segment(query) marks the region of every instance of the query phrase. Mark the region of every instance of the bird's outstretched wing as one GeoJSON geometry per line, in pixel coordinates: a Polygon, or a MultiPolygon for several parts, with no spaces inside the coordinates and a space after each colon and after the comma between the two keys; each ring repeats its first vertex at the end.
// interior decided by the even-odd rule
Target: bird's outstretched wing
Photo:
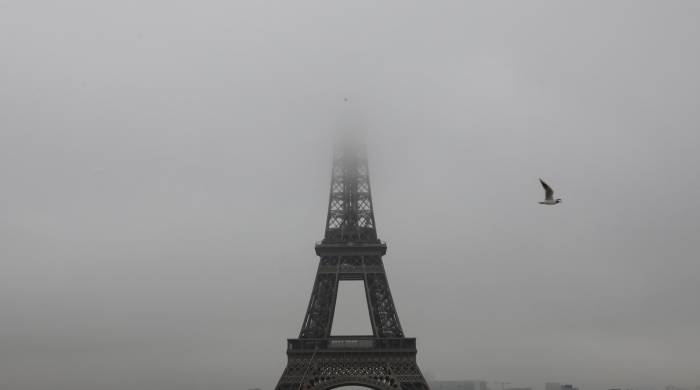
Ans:
{"type": "Polygon", "coordinates": [[[545,191],[545,199],[548,200],[552,200],[553,198],[553,193],[554,193],[551,187],[540,178],[540,182],[545,191]]]}

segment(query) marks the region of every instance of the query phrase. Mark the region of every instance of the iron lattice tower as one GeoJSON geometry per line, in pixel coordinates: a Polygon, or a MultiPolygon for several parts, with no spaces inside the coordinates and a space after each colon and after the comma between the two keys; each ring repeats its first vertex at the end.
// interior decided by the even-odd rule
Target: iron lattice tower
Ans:
{"type": "Polygon", "coordinates": [[[371,194],[366,152],[363,146],[336,146],[334,153],[327,220],[324,239],[316,245],[315,250],[320,260],[306,315],[298,338],[288,340],[287,350],[288,362],[276,390],[326,390],[345,385],[359,385],[381,390],[420,390],[429,388],[416,362],[416,339],[405,337],[392,299],[382,258],[388,248],[377,237],[371,194]],[[331,336],[331,332],[339,282],[345,280],[362,280],[364,284],[373,335],[361,336],[331,336]]]}

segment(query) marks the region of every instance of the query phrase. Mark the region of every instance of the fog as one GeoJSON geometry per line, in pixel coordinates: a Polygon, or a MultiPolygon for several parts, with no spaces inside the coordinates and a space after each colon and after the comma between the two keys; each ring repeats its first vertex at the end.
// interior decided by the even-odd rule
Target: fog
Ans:
{"type": "MultiPolygon", "coordinates": [[[[330,178],[332,135],[340,128],[366,131],[377,231],[389,248],[384,260],[403,330],[418,341],[418,363],[430,379],[480,379],[543,388],[546,381],[573,383],[582,388],[700,386],[700,174],[700,74],[700,4],[692,1],[465,2],[361,1],[269,2],[205,1],[2,1],[0,7],[0,388],[9,390],[186,389],[273,389],[286,362],[284,339],[298,336],[318,263],[312,245],[323,236],[330,178]],[[541,176],[564,201],[555,207],[541,206],[541,176]]],[[[345,330],[368,320],[349,314],[345,330]]]]}

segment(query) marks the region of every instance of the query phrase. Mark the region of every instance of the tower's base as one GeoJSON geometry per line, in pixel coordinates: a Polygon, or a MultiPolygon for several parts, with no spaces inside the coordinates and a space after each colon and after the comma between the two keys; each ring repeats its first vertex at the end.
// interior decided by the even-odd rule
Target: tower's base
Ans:
{"type": "Polygon", "coordinates": [[[328,339],[288,339],[288,363],[275,390],[327,390],[338,387],[352,385],[364,386],[379,390],[430,390],[416,362],[416,346],[414,338],[336,337],[328,339]]]}

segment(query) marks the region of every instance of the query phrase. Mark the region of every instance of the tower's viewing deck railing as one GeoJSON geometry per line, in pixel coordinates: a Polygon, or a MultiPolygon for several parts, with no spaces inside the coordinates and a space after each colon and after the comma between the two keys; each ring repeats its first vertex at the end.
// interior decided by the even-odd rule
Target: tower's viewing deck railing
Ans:
{"type": "Polygon", "coordinates": [[[375,242],[345,242],[341,243],[333,242],[326,242],[322,241],[316,242],[315,248],[316,254],[320,256],[325,255],[341,254],[345,253],[362,254],[364,253],[369,254],[374,254],[382,256],[387,252],[387,244],[378,240],[375,242]]]}
{"type": "Polygon", "coordinates": [[[288,339],[288,352],[301,352],[317,350],[333,352],[341,350],[345,351],[352,350],[391,350],[395,351],[412,352],[416,351],[416,338],[377,338],[370,336],[339,336],[328,339],[288,339]]]}

